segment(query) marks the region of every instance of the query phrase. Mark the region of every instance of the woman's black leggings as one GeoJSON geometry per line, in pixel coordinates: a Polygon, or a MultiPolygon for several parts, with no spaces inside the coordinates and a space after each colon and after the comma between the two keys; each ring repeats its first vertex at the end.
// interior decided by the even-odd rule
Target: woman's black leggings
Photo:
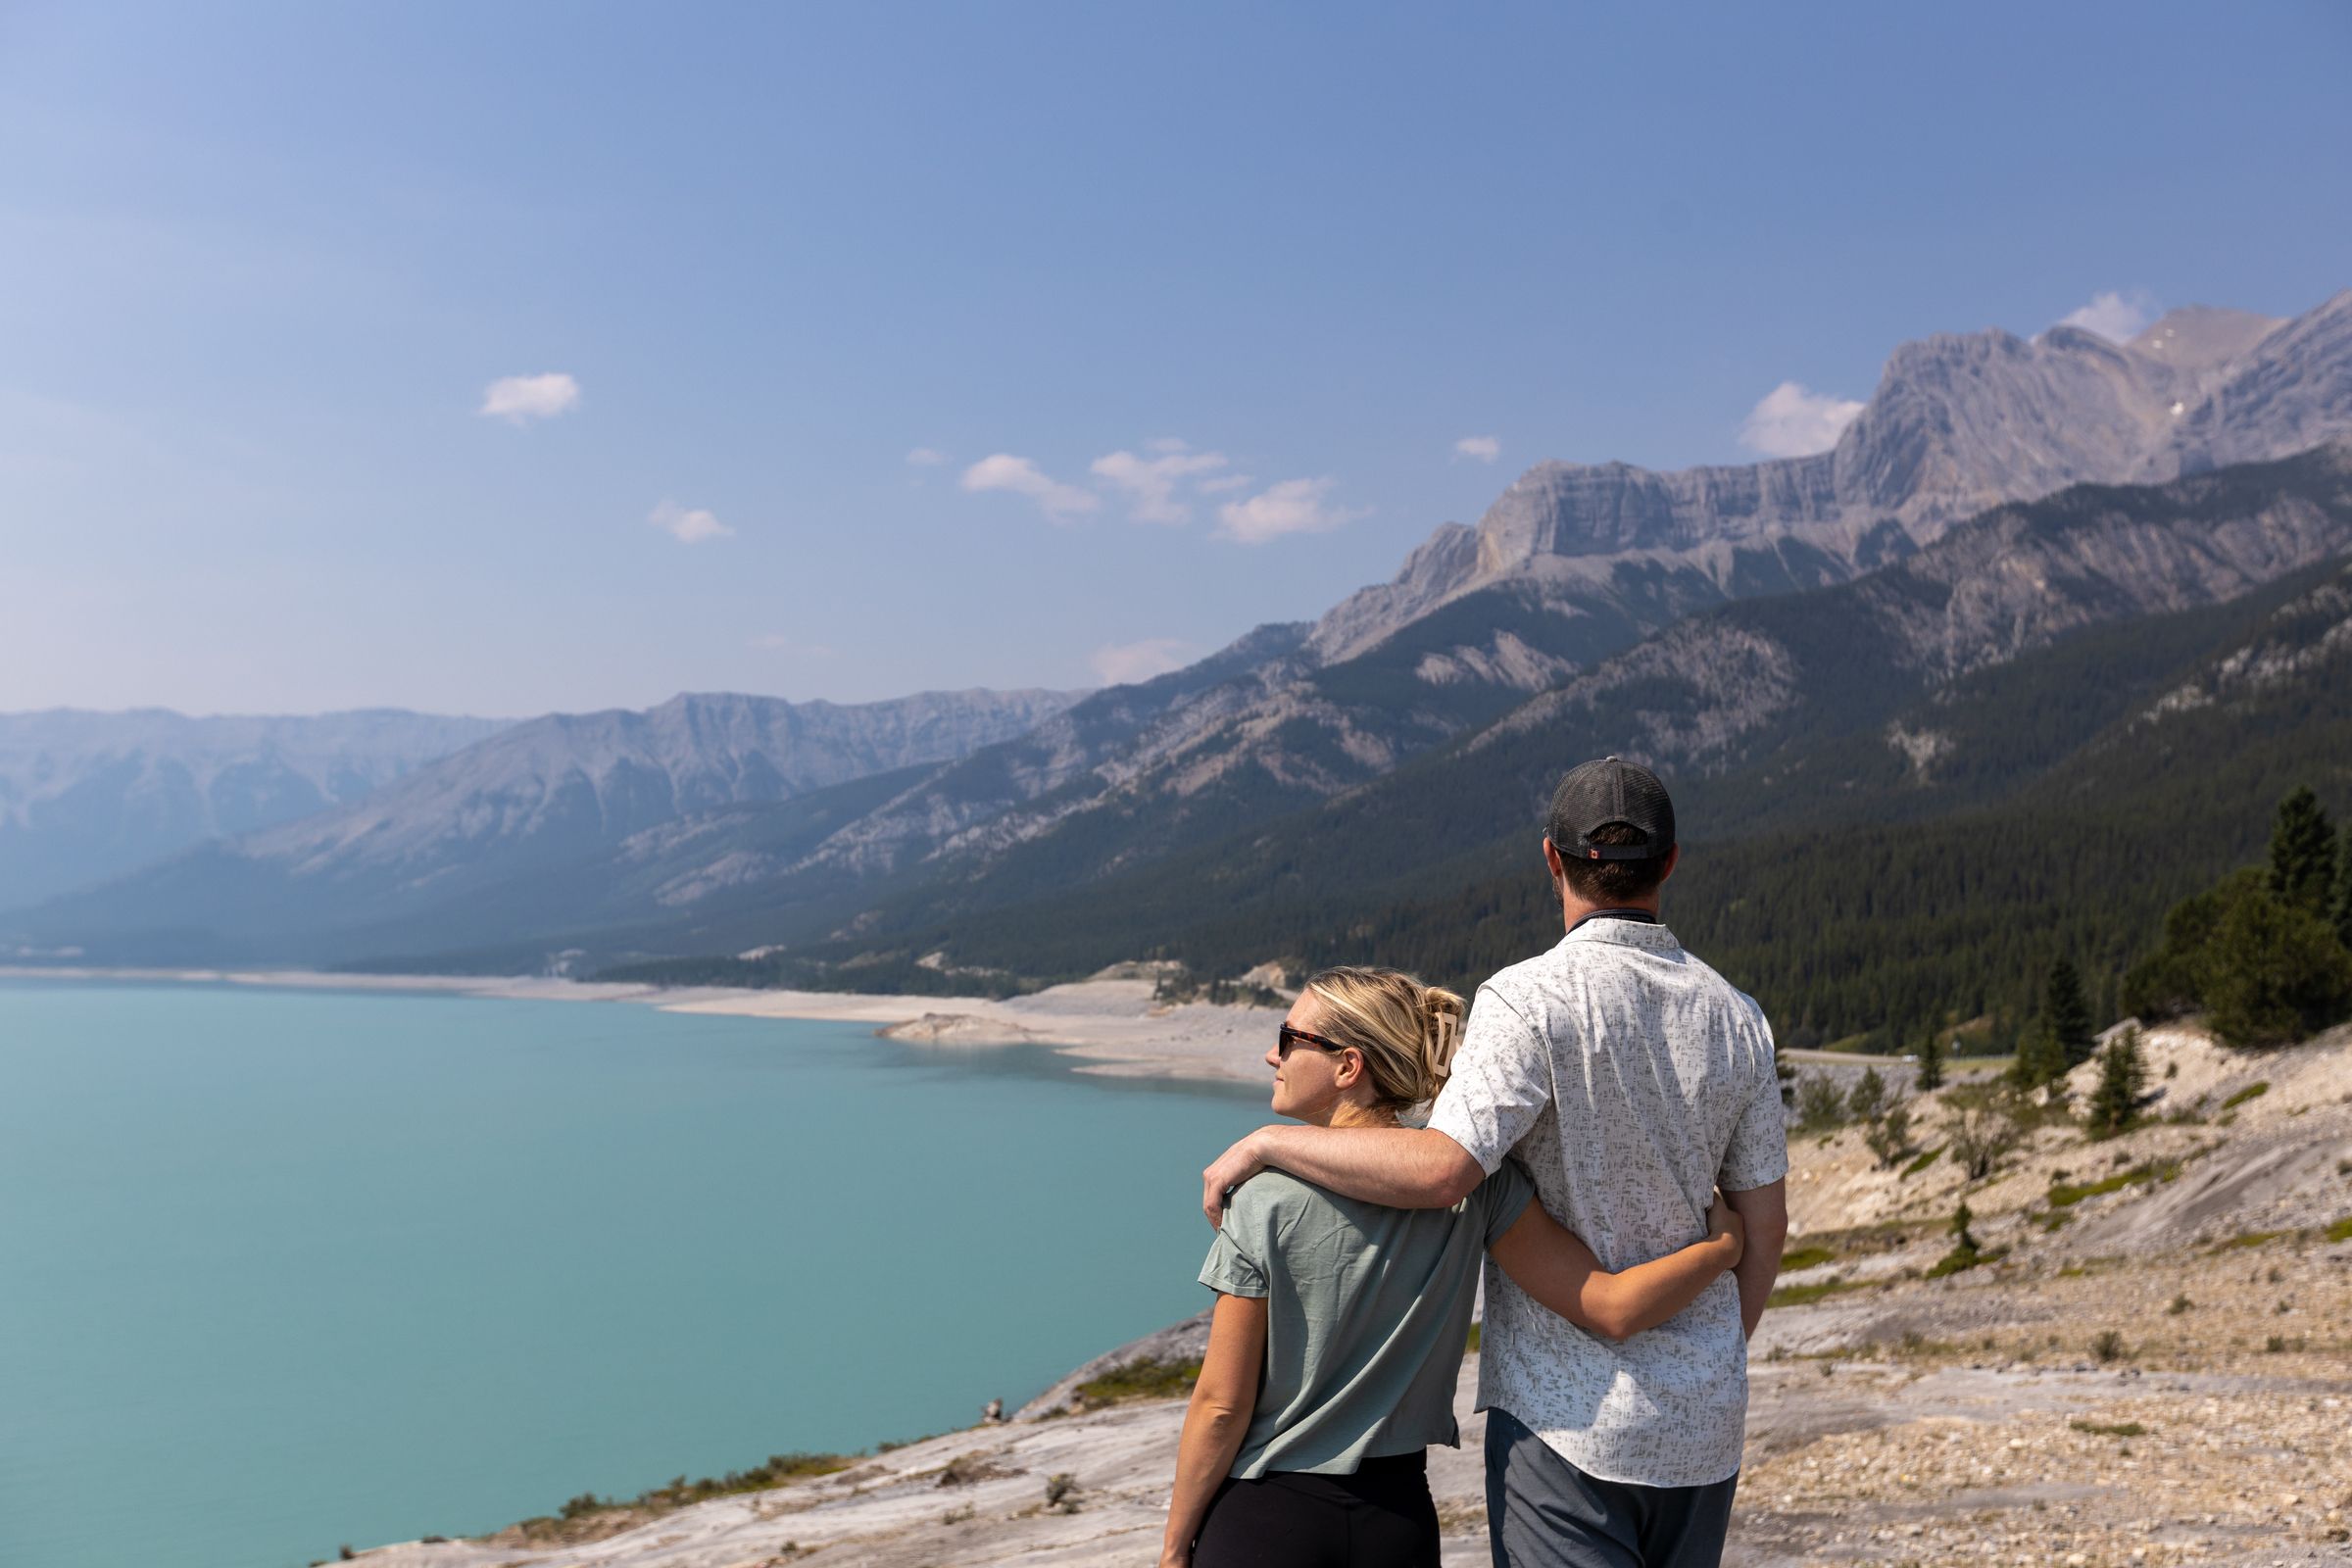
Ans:
{"type": "Polygon", "coordinates": [[[1227,1479],[1214,1496],[1200,1530],[1193,1558],[1194,1568],[1436,1568],[1440,1561],[1440,1526],[1427,1483],[1425,1451],[1368,1459],[1350,1476],[1275,1471],[1255,1480],[1227,1479]]]}

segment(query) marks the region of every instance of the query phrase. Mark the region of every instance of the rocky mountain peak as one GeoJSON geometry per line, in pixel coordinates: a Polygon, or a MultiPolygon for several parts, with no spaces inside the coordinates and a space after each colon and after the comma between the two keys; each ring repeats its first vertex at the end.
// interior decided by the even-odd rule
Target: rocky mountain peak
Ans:
{"type": "Polygon", "coordinates": [[[2245,355],[2285,322],[2279,318],[2230,309],[2192,305],[2170,311],[2131,340],[2127,346],[2133,354],[2190,372],[2210,369],[2245,355]]]}
{"type": "Polygon", "coordinates": [[[1453,523],[1427,542],[1395,580],[1354,594],[1318,622],[1306,647],[1329,662],[1360,655],[1454,598],[1509,580],[1608,594],[1621,564],[1635,579],[1665,564],[1694,567],[1729,596],[1740,590],[1740,554],[1800,554],[1813,576],[1849,574],[1932,542],[1953,523],[2001,503],[2037,498],[2076,483],[2143,481],[2302,451],[2352,428],[2352,290],[2292,320],[2198,305],[2171,312],[2126,345],[2063,324],[2031,339],[1999,328],[1931,335],[1895,348],[1869,402],[1829,454],[1658,472],[1623,464],[1538,463],[1496,499],[1469,538],[1453,523]]]}

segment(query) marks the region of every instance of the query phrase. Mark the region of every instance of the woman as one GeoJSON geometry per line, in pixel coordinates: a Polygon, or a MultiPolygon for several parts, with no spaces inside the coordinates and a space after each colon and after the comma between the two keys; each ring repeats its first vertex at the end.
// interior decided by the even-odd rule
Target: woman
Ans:
{"type": "MultiPolygon", "coordinates": [[[[1424,1469],[1428,1444],[1459,1445],[1452,1398],[1470,1321],[1479,1260],[1487,1250],[1531,1298],[1592,1332],[1619,1340],[1673,1317],[1740,1257],[1738,1218],[1718,1202],[1705,1240],[1617,1275],[1601,1271],[1592,1252],[1537,1205],[1526,1174],[1509,1162],[1452,1209],[1399,1210],[1343,1198],[1274,1170],[1235,1191],[1200,1278],[1218,1293],[1206,1354],[1185,1422],[1162,1555],[1162,1567],[1416,1568],[1439,1563],[1439,1527],[1424,1469]]],[[[1396,1126],[1401,1113],[1436,1098],[1461,1025],[1463,1000],[1394,970],[1335,967],[1310,979],[1268,1053],[1275,1113],[1321,1126],[1396,1126]]]]}

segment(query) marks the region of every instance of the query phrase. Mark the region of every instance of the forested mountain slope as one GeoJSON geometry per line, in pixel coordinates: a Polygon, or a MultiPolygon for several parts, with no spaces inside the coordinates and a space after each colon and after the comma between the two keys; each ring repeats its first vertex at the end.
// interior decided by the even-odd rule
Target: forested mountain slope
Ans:
{"type": "Polygon", "coordinates": [[[2142,489],[2088,488],[1990,514],[1878,577],[1809,596],[1728,608],[1663,633],[1454,748],[1272,831],[1242,835],[1142,873],[906,934],[962,963],[1072,973],[1113,956],[1161,950],[1218,975],[1278,956],[1400,962],[1466,981],[1546,940],[1545,886],[1535,857],[1544,798],[1565,764],[1609,750],[1653,761],[1674,785],[1692,855],[1676,888],[1678,926],[1809,1035],[1907,1029],[1994,1007],[2020,1017],[2041,962],[2058,950],[2117,968],[2170,902],[2259,847],[2277,795],[2303,780],[2352,796],[2352,587],[2340,560],[2352,547],[2352,454],[2341,448],[2142,489]]]}

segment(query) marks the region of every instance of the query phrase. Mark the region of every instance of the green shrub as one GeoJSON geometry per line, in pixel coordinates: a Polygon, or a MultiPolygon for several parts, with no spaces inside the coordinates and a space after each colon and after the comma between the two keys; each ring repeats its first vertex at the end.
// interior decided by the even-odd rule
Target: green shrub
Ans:
{"type": "Polygon", "coordinates": [[[2325,1239],[2330,1243],[2338,1243],[2352,1240],[2352,1216],[2347,1216],[2327,1227],[2324,1233],[2325,1239]]]}
{"type": "Polygon", "coordinates": [[[2091,1198],[2104,1196],[2128,1187],[2155,1181],[2169,1182],[2179,1175],[2180,1167],[2179,1161],[2159,1161],[2140,1164],[2093,1182],[2074,1184],[2053,1181],[2046,1194],[2046,1200],[2052,1209],[2066,1208],[2091,1198]]]}
{"type": "Polygon", "coordinates": [[[1793,1272],[1815,1267],[1833,1260],[1837,1254],[1831,1248],[1818,1245],[1811,1245],[1785,1251],[1781,1261],[1782,1272],[1793,1272]]]}
{"type": "Polygon", "coordinates": [[[1847,1100],[1828,1074],[1812,1074],[1800,1078],[1795,1106],[1795,1125],[1800,1131],[1815,1132],[1843,1126],[1847,1118],[1847,1100]]]}
{"type": "Polygon", "coordinates": [[[2228,1110],[2261,1097],[2269,1092],[2270,1086],[2269,1081],[2258,1081],[2236,1092],[2224,1101],[2221,1109],[2228,1110]]]}
{"type": "Polygon", "coordinates": [[[1078,1386],[1075,1392],[1080,1401],[1090,1408],[1131,1400],[1174,1398],[1188,1396],[1200,1377],[1200,1361],[1166,1360],[1145,1357],[1119,1365],[1078,1386]]]}

